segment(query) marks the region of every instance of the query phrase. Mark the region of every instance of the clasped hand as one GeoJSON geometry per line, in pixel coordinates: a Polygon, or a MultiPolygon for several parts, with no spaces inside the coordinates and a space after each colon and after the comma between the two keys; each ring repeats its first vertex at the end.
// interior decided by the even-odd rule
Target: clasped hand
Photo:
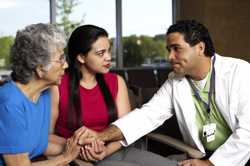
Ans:
{"type": "Polygon", "coordinates": [[[76,131],[75,131],[74,135],[78,137],[78,144],[81,145],[79,157],[83,160],[86,161],[96,162],[105,158],[107,154],[107,149],[104,142],[99,140],[98,139],[98,133],[94,131],[83,126],[76,131]]]}

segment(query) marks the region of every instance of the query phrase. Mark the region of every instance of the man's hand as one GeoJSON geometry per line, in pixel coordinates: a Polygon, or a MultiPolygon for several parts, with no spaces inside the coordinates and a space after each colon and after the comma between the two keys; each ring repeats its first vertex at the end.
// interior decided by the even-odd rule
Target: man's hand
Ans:
{"type": "Polygon", "coordinates": [[[195,159],[191,159],[189,160],[185,160],[181,162],[178,163],[178,166],[215,166],[208,160],[203,160],[195,159]]]}
{"type": "Polygon", "coordinates": [[[83,145],[83,146],[89,144],[95,140],[99,140],[104,142],[117,141],[124,139],[124,138],[120,129],[114,125],[112,125],[103,131],[99,133],[90,129],[89,129],[84,126],[78,129],[74,134],[75,135],[80,135],[79,139],[78,144],[83,145]]]}
{"type": "Polygon", "coordinates": [[[75,131],[74,136],[79,137],[78,142],[78,144],[83,146],[89,144],[90,144],[97,139],[98,135],[98,133],[92,130],[87,128],[84,126],[75,131]]]}

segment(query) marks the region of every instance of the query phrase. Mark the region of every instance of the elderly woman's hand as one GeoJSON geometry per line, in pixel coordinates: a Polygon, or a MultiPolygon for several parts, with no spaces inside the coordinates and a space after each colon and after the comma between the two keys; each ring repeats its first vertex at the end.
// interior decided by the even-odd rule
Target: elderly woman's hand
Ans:
{"type": "Polygon", "coordinates": [[[78,144],[79,136],[78,137],[74,135],[74,136],[68,139],[67,139],[64,152],[63,151],[63,156],[66,158],[70,161],[71,161],[78,157],[78,156],[80,152],[81,146],[78,144]]]}
{"type": "Polygon", "coordinates": [[[105,145],[104,146],[104,142],[97,140],[96,140],[91,143],[91,144],[83,146],[81,149],[80,157],[82,160],[96,162],[100,160],[102,160],[106,157],[107,153],[107,149],[105,145]]]}

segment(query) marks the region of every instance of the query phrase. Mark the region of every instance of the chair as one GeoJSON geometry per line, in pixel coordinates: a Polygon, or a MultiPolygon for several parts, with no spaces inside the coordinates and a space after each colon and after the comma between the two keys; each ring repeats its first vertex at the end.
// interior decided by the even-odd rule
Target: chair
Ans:
{"type": "Polygon", "coordinates": [[[189,157],[197,159],[201,159],[201,158],[205,157],[205,154],[194,148],[186,144],[179,140],[169,136],[161,134],[155,133],[151,133],[147,135],[147,139],[151,139],[159,142],[170,146],[171,147],[175,148],[180,151],[183,152],[189,156],[189,157]]]}
{"type": "Polygon", "coordinates": [[[115,73],[119,75],[124,78],[124,79],[127,84],[127,79],[128,81],[127,76],[126,69],[122,68],[124,69],[120,69],[114,68],[110,70],[110,72],[115,73]]]}
{"type": "Polygon", "coordinates": [[[145,69],[129,69],[127,70],[128,82],[128,86],[134,93],[138,98],[139,104],[140,102],[139,106],[140,106],[149,100],[157,90],[158,89],[157,84],[157,79],[155,74],[155,70],[152,68],[147,68],[145,69]]]}
{"type": "Polygon", "coordinates": [[[128,80],[128,84],[131,86],[140,87],[148,88],[157,87],[157,79],[155,74],[155,70],[152,68],[136,68],[138,69],[135,68],[131,69],[127,69],[128,80]]]}
{"type": "Polygon", "coordinates": [[[171,68],[159,68],[155,71],[157,71],[157,75],[158,85],[159,87],[165,82],[168,77],[168,75],[171,71],[171,68]]]}
{"type": "MultiPolygon", "coordinates": [[[[182,142],[182,138],[177,121],[175,116],[174,116],[168,120],[160,127],[143,138],[145,141],[144,145],[140,143],[140,149],[144,149],[166,156],[168,155],[185,153],[189,156],[193,158],[197,158],[198,159],[204,157],[205,154],[182,142]],[[168,147],[163,150],[164,146],[168,147]],[[161,152],[158,151],[161,147],[161,152]],[[155,145],[158,144],[158,147],[155,145]]],[[[134,96],[129,100],[138,101],[140,106],[149,100],[158,89],[160,84],[162,84],[167,78],[170,69],[161,68],[157,70],[157,78],[156,75],[156,70],[151,68],[144,69],[127,69],[128,86],[134,96]]]]}
{"type": "Polygon", "coordinates": [[[180,155],[184,153],[189,157],[198,159],[202,158],[206,155],[205,154],[194,148],[189,145],[186,144],[182,141],[183,139],[178,126],[176,117],[174,116],[164,122],[164,124],[146,136],[146,147],[148,150],[164,156],[170,156],[174,154],[175,156],[180,155]]]}

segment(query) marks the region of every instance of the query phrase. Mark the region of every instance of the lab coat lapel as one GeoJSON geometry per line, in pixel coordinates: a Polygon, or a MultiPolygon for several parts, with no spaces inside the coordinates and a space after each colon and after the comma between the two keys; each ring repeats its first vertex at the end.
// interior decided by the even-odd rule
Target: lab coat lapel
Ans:
{"type": "MultiPolygon", "coordinates": [[[[235,120],[229,117],[230,113],[229,114],[230,109],[228,104],[225,102],[231,100],[229,99],[230,95],[228,93],[228,82],[226,76],[227,78],[227,73],[223,72],[223,70],[221,70],[223,66],[221,59],[221,55],[220,57],[217,53],[216,55],[215,68],[215,99],[216,105],[218,108],[218,109],[223,116],[227,123],[233,131],[233,127],[232,120],[234,124],[235,123],[237,123],[233,121],[235,120]]],[[[235,100],[237,100],[236,98],[235,100]]]]}
{"type": "Polygon", "coordinates": [[[183,111],[179,110],[179,114],[183,114],[182,116],[183,120],[184,121],[180,123],[185,123],[184,126],[186,126],[189,132],[191,133],[189,133],[194,141],[195,143],[201,151],[204,151],[204,149],[199,139],[198,133],[198,129],[196,124],[196,120],[195,115],[196,117],[196,111],[194,103],[192,96],[191,89],[188,82],[185,77],[180,80],[179,81],[176,86],[176,101],[179,101],[180,109],[182,109],[183,111]]]}

